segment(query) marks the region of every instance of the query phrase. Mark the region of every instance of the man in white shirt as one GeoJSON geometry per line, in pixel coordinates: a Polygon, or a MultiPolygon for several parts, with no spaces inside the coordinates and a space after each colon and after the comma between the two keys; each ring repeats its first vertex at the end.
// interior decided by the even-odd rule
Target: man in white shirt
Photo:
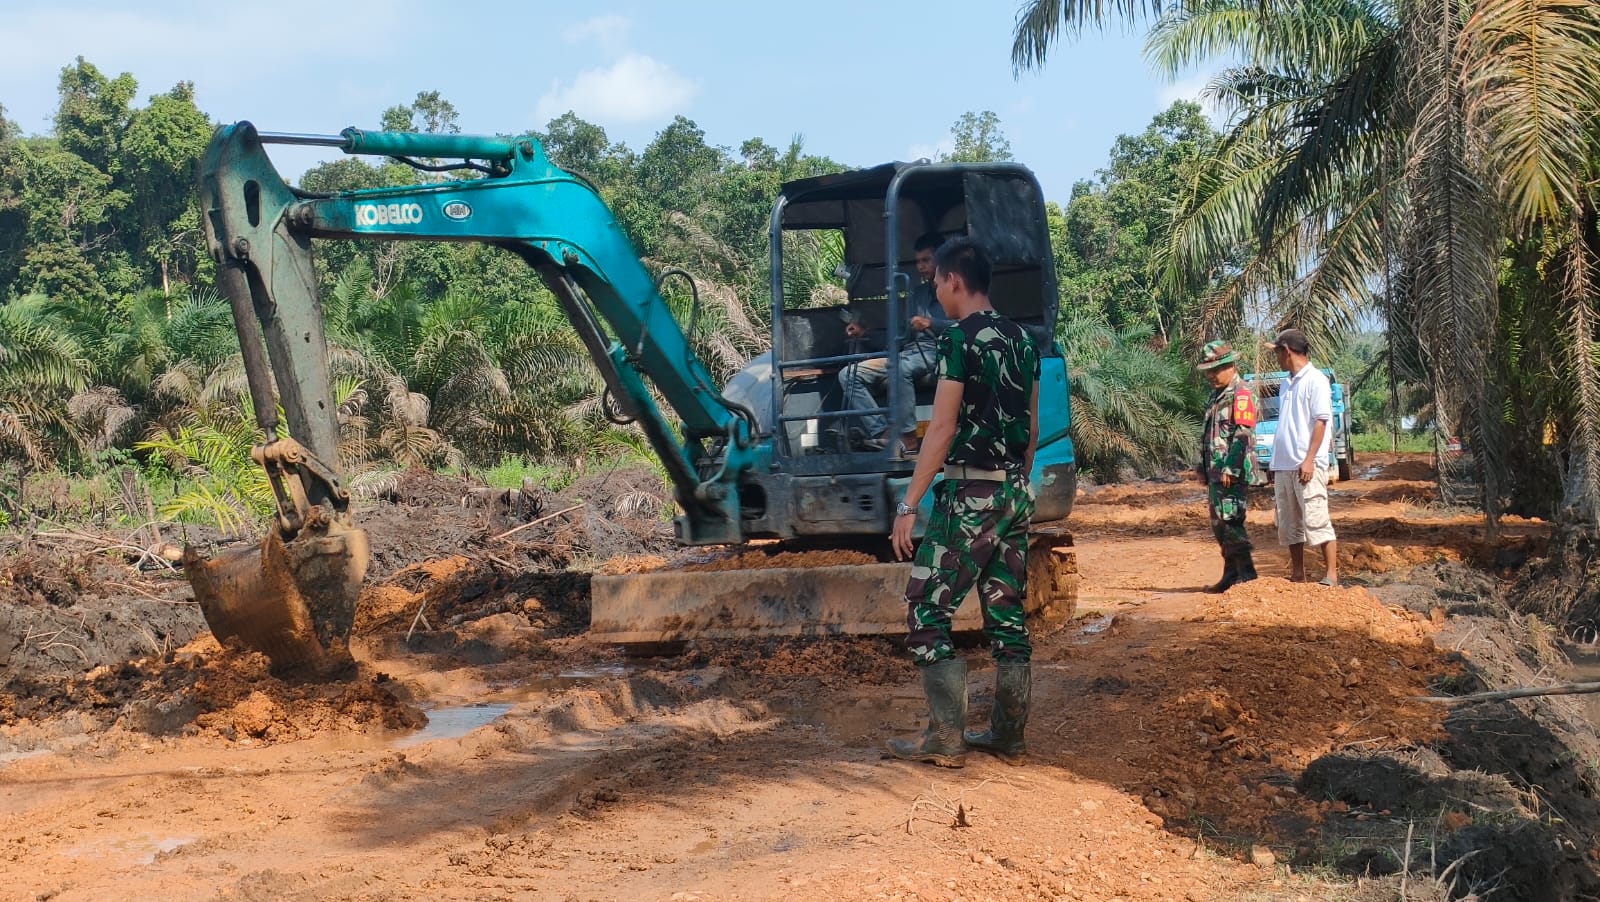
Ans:
{"type": "Polygon", "coordinates": [[[1339,585],[1336,557],[1337,542],[1328,508],[1329,454],[1332,438],[1332,397],[1329,379],[1308,360],[1309,342],[1298,328],[1281,331],[1272,345],[1280,367],[1291,375],[1280,387],[1279,414],[1270,465],[1275,485],[1276,519],[1280,543],[1290,548],[1292,581],[1305,582],[1305,546],[1321,546],[1326,570],[1322,585],[1339,585]]]}

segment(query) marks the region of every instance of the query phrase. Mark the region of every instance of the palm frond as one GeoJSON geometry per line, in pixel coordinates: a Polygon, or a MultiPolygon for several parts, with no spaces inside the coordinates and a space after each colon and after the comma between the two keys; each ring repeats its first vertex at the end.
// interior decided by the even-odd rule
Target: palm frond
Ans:
{"type": "Polygon", "coordinates": [[[1540,220],[1561,220],[1563,210],[1578,209],[1593,156],[1593,124],[1600,111],[1600,69],[1595,60],[1600,51],[1600,14],[1592,0],[1482,0],[1460,30],[1457,42],[1465,76],[1465,115],[1488,139],[1488,153],[1499,162],[1498,178],[1516,216],[1525,224],[1540,220]]]}

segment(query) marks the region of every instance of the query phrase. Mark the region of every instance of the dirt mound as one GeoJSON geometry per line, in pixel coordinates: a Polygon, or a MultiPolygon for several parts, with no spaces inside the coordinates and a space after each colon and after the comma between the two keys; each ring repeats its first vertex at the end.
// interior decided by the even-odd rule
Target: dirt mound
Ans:
{"type": "Polygon", "coordinates": [[[634,466],[601,471],[584,477],[551,498],[530,487],[536,498],[517,490],[493,490],[467,478],[413,470],[400,474],[392,487],[355,511],[358,523],[370,533],[373,557],[368,579],[380,581],[410,566],[466,553],[480,559],[494,559],[535,569],[565,569],[576,556],[597,559],[662,552],[673,547],[671,524],[665,517],[672,505],[659,476],[649,468],[634,466]]]}
{"type": "Polygon", "coordinates": [[[648,554],[644,555],[626,555],[608,559],[595,572],[600,575],[623,575],[652,572],[662,569],[670,565],[670,559],[660,554],[648,554]]]}
{"type": "Polygon", "coordinates": [[[1381,463],[1380,477],[1387,480],[1401,480],[1423,482],[1436,480],[1437,472],[1432,462],[1432,455],[1410,455],[1398,460],[1381,463]]]}
{"type": "Polygon", "coordinates": [[[140,734],[206,736],[229,740],[291,741],[329,732],[361,732],[371,729],[394,730],[416,728],[427,722],[420,710],[398,699],[380,673],[334,683],[287,683],[271,675],[266,657],[231,644],[226,649],[207,636],[160,658],[149,658],[98,667],[82,678],[69,681],[53,693],[39,693],[13,699],[13,716],[37,722],[71,711],[99,722],[103,726],[140,734]]]}
{"type": "Polygon", "coordinates": [[[589,628],[590,574],[568,571],[538,572],[458,556],[415,565],[362,592],[353,633],[359,637],[380,640],[398,652],[402,642],[406,654],[423,653],[439,656],[447,663],[488,664],[515,658],[551,656],[550,641],[579,637],[589,628]]]}
{"type": "MultiPolygon", "coordinates": [[[[187,642],[205,629],[198,606],[194,605],[186,583],[167,570],[159,579],[101,553],[80,553],[18,541],[10,545],[0,563],[0,693],[30,694],[34,686],[81,675],[98,666],[165,652],[187,642]]],[[[89,544],[115,542],[115,538],[85,535],[89,544]]],[[[0,714],[7,707],[0,700],[0,714]]]]}
{"type": "Polygon", "coordinates": [[[1384,605],[1364,589],[1357,587],[1326,587],[1311,583],[1294,583],[1278,578],[1263,578],[1235,586],[1223,595],[1205,600],[1193,620],[1255,626],[1291,626],[1308,629],[1329,628],[1362,632],[1378,641],[1420,646],[1432,632],[1432,624],[1416,613],[1384,605]]]}
{"type": "Polygon", "coordinates": [[[1139,708],[1128,747],[1141,750],[1125,762],[1142,776],[1132,785],[1152,811],[1170,820],[1204,816],[1224,830],[1271,837],[1294,832],[1320,820],[1330,805],[1295,793],[1292,776],[1332,748],[1352,744],[1378,747],[1415,744],[1441,735],[1442,711],[1411,700],[1429,693],[1429,682],[1451,666],[1430,641],[1433,625],[1419,615],[1388,608],[1361,589],[1331,589],[1264,578],[1206,602],[1187,622],[1200,627],[1164,638],[1161,657],[1173,660],[1177,682],[1162,675],[1168,665],[1136,665],[1131,679],[1109,679],[1089,687],[1085,709],[1067,723],[1093,724],[1097,732],[1129,729],[1129,704],[1139,708]],[[1138,703],[1122,696],[1141,693],[1138,703]]]}
{"type": "Polygon", "coordinates": [[[613,469],[583,477],[559,493],[548,505],[554,511],[572,511],[552,519],[548,540],[555,549],[570,555],[601,559],[666,552],[676,547],[669,515],[674,508],[660,475],[648,467],[632,466],[613,469]]]}
{"type": "Polygon", "coordinates": [[[1341,543],[1340,550],[1340,567],[1349,572],[1386,573],[1443,561],[1460,561],[1463,557],[1458,550],[1446,547],[1406,545],[1399,546],[1363,540],[1341,543]]]}
{"type": "Polygon", "coordinates": [[[1423,506],[1436,503],[1438,499],[1437,485],[1430,483],[1415,482],[1387,484],[1363,492],[1359,482],[1341,484],[1335,491],[1355,493],[1359,502],[1376,504],[1399,503],[1423,506]]]}
{"type": "Polygon", "coordinates": [[[1136,509],[1146,509],[1172,505],[1199,504],[1203,506],[1205,502],[1205,489],[1197,482],[1184,481],[1177,484],[1145,482],[1099,486],[1084,491],[1076,503],[1080,506],[1113,506],[1136,509]]]}

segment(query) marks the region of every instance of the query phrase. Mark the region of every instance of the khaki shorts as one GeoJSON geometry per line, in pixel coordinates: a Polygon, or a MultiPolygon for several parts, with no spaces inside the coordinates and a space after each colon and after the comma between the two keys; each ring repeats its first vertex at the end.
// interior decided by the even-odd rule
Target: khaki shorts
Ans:
{"type": "Polygon", "coordinates": [[[1318,546],[1335,540],[1336,536],[1331,523],[1328,496],[1329,468],[1317,467],[1311,482],[1301,484],[1298,470],[1274,472],[1276,522],[1280,545],[1304,544],[1318,546]]]}

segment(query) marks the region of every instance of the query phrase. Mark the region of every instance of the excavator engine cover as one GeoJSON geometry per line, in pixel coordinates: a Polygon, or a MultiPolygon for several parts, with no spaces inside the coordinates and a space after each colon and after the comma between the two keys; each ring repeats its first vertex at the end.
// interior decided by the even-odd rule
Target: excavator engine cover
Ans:
{"type": "Polygon", "coordinates": [[[348,642],[361,585],[370,559],[367,533],[334,520],[317,530],[308,530],[286,544],[273,529],[259,545],[229,550],[211,559],[202,559],[192,546],[185,550],[184,568],[208,625],[219,642],[235,637],[247,648],[262,652],[271,660],[273,672],[329,676],[351,665],[348,642]]]}

